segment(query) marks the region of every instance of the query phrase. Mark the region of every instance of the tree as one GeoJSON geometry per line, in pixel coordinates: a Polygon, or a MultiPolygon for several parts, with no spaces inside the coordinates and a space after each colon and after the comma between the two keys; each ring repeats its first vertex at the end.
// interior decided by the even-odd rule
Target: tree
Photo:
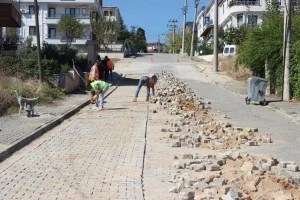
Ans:
{"type": "Polygon", "coordinates": [[[98,43],[101,45],[102,44],[107,50],[108,45],[117,40],[117,36],[118,30],[116,22],[112,20],[110,20],[102,16],[97,20],[92,21],[92,28],[94,33],[95,33],[98,43]]]}
{"type": "Polygon", "coordinates": [[[120,27],[117,31],[117,41],[123,43],[125,42],[125,40],[129,39],[132,35],[128,30],[126,26],[125,24],[124,26],[124,22],[122,17],[121,16],[120,22],[121,26],[120,27]]]}
{"type": "Polygon", "coordinates": [[[84,28],[83,24],[81,24],[79,20],[71,16],[62,16],[59,21],[57,25],[57,29],[61,34],[62,39],[66,39],[67,46],[68,45],[70,45],[73,41],[75,38],[79,38],[83,36],[83,28],[84,28]]]}
{"type": "Polygon", "coordinates": [[[129,34],[131,33],[127,30],[126,26],[122,27],[118,30],[117,36],[118,34],[117,38],[118,42],[122,42],[122,44],[125,40],[130,38],[132,34],[129,34]]]}
{"type": "Polygon", "coordinates": [[[137,32],[133,34],[134,35],[130,37],[130,39],[135,47],[137,51],[141,51],[146,52],[146,49],[147,47],[145,33],[144,29],[143,29],[139,27],[137,30],[137,32]]]}
{"type": "Polygon", "coordinates": [[[230,27],[230,28],[226,30],[222,29],[220,30],[219,35],[221,46],[224,46],[225,44],[232,45],[230,44],[239,45],[244,41],[246,36],[247,30],[248,29],[246,25],[242,25],[244,26],[236,27],[230,27]]]}
{"type": "Polygon", "coordinates": [[[282,72],[283,55],[282,50],[283,40],[282,42],[283,34],[283,15],[276,9],[270,9],[264,16],[262,24],[258,27],[248,29],[246,36],[246,40],[239,46],[238,53],[238,60],[246,66],[250,68],[253,74],[254,75],[263,77],[268,78],[270,85],[271,93],[275,93],[276,89],[279,93],[282,89],[282,72]]]}

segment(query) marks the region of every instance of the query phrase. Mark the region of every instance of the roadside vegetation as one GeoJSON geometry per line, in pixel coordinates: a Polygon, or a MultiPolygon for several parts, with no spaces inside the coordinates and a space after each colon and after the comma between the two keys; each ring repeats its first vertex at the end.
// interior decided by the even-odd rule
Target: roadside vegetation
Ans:
{"type": "MultiPolygon", "coordinates": [[[[270,85],[271,93],[280,95],[282,94],[284,65],[283,62],[283,34],[284,26],[283,13],[279,12],[277,8],[270,7],[267,13],[265,14],[263,22],[259,27],[248,29],[245,40],[241,44],[239,47],[237,63],[244,65],[251,70],[253,75],[255,75],[266,78],[270,85]]],[[[300,20],[299,11],[294,11],[292,15],[292,27],[291,54],[289,70],[290,70],[290,80],[291,98],[300,100],[300,78],[299,74],[300,70],[300,56],[299,52],[300,42],[300,20]]]]}
{"type": "MultiPolygon", "coordinates": [[[[224,57],[220,59],[221,64],[220,68],[225,71],[234,78],[240,80],[245,80],[250,76],[257,76],[265,78],[270,85],[270,90],[271,94],[282,95],[283,87],[284,68],[283,57],[283,44],[284,38],[283,34],[284,28],[284,16],[283,14],[276,5],[270,5],[263,17],[263,22],[258,26],[252,26],[244,25],[238,28],[230,28],[225,31],[221,29],[219,36],[219,52],[221,53],[225,44],[233,44],[237,45],[237,52],[236,56],[224,57]]],[[[292,28],[291,32],[292,38],[290,45],[291,53],[289,71],[290,69],[290,94],[292,100],[300,100],[300,19],[299,10],[295,9],[292,13],[292,28]]],[[[201,48],[203,54],[212,54],[213,43],[208,43],[205,39],[201,48]]]]}
{"type": "Polygon", "coordinates": [[[45,81],[41,84],[38,80],[39,72],[38,74],[37,59],[37,52],[36,47],[32,46],[32,39],[28,38],[23,44],[19,45],[15,56],[0,56],[0,93],[1,91],[0,100],[0,116],[13,113],[17,111],[18,106],[15,90],[23,97],[28,98],[39,97],[38,102],[39,104],[43,103],[44,104],[50,103],[59,98],[63,98],[66,94],[64,90],[56,87],[47,81],[49,76],[56,74],[65,73],[72,69],[72,59],[75,59],[75,63],[82,68],[78,69],[83,71],[86,66],[87,61],[87,57],[78,56],[78,50],[74,47],[67,45],[60,46],[44,44],[42,50],[42,59],[43,73],[45,81]]]}

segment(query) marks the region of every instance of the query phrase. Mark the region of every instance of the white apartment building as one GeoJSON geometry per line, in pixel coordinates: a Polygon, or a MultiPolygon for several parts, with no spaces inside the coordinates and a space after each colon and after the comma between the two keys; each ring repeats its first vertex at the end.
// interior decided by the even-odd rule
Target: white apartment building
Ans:
{"type": "Polygon", "coordinates": [[[103,16],[107,18],[108,20],[115,21],[120,28],[121,24],[121,15],[119,9],[120,8],[114,7],[104,7],[102,8],[103,12],[103,16]]]}
{"type": "MultiPolygon", "coordinates": [[[[223,28],[225,30],[231,27],[239,27],[245,24],[248,26],[256,26],[262,22],[262,14],[266,11],[267,7],[265,0],[219,0],[218,7],[218,22],[219,28],[223,28]]],[[[212,38],[213,33],[214,21],[214,4],[215,0],[210,0],[207,6],[199,11],[197,17],[196,22],[198,29],[198,37],[203,39],[204,38],[212,38]]],[[[281,2],[277,3],[281,6],[281,2]]]]}
{"type": "MultiPolygon", "coordinates": [[[[72,16],[80,20],[81,23],[84,24],[84,36],[81,38],[77,38],[72,41],[73,44],[86,44],[87,41],[93,39],[93,35],[90,21],[102,15],[103,12],[102,7],[102,0],[38,0],[39,17],[39,21],[40,39],[41,43],[45,42],[49,44],[65,44],[66,40],[60,35],[56,28],[61,16],[67,15],[72,16]]],[[[34,0],[20,0],[20,8],[22,13],[22,24],[19,33],[20,41],[23,42],[26,38],[31,37],[33,38],[33,44],[37,44],[36,35],[35,11],[34,6],[34,0]]]]}
{"type": "MultiPolygon", "coordinates": [[[[104,7],[102,9],[103,11],[103,15],[106,19],[111,21],[115,21],[119,29],[120,27],[121,29],[121,19],[122,21],[121,16],[119,9],[120,8],[114,7],[104,7]]],[[[114,45],[117,41],[117,37],[116,37],[113,39],[113,43],[109,46],[112,48],[116,48],[118,47],[114,47],[114,45]]]]}

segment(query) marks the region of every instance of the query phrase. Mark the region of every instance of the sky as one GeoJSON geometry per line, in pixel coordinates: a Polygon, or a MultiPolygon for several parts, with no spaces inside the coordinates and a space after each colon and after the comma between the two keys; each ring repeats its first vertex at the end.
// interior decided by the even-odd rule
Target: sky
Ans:
{"type": "MultiPolygon", "coordinates": [[[[144,28],[147,42],[157,42],[159,38],[161,43],[163,43],[165,37],[163,34],[169,32],[169,27],[166,26],[171,23],[168,21],[175,19],[179,22],[175,24],[180,27],[183,27],[183,22],[184,18],[182,9],[184,5],[185,0],[103,0],[103,6],[106,7],[111,6],[120,8],[119,9],[125,25],[130,32],[132,26],[144,28]]],[[[187,0],[187,9],[186,22],[193,21],[194,17],[194,0],[187,0]]],[[[199,2],[198,9],[206,5],[207,0],[200,0],[199,2]]]]}

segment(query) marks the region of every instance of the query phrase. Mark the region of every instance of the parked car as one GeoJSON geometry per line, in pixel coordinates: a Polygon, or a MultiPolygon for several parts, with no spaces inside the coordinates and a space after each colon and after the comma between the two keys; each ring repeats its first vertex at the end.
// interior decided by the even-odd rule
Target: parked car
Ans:
{"type": "Polygon", "coordinates": [[[236,45],[225,45],[223,49],[223,54],[221,55],[225,56],[229,56],[237,54],[236,53],[236,45]]]}

